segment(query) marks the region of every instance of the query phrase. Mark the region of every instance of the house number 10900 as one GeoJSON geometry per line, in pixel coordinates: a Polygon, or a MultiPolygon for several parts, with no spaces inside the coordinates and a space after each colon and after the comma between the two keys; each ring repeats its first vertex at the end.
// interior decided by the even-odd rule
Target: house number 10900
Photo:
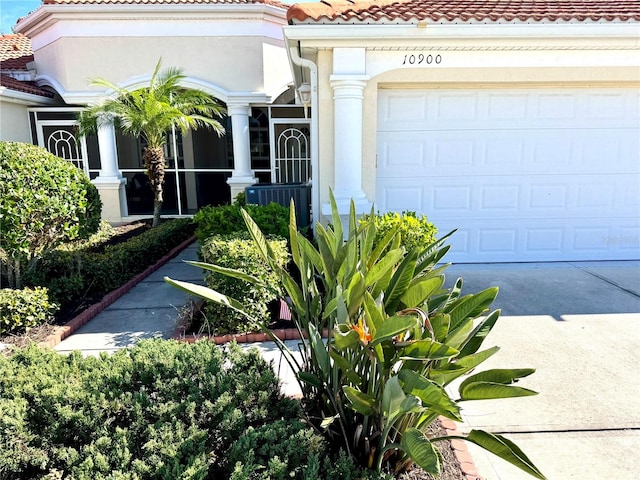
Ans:
{"type": "Polygon", "coordinates": [[[419,54],[406,54],[402,63],[402,65],[415,65],[428,64],[426,65],[435,64],[441,64],[442,58],[440,54],[435,55],[427,54],[429,55],[419,54]]]}

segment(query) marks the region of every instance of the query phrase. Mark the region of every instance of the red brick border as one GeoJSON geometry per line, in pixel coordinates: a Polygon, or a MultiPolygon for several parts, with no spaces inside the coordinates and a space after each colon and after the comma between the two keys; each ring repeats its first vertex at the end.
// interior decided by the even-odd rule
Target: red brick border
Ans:
{"type": "Polygon", "coordinates": [[[120,287],[106,294],[100,301],[86,309],[64,325],[56,327],[52,333],[43,341],[38,343],[41,347],[52,348],[58,344],[88,322],[138,284],[171,260],[196,240],[196,236],[192,236],[172,249],[168,254],[163,257],[154,264],[148,267],[142,272],[136,275],[120,287]]]}
{"type": "MultiPolygon", "coordinates": [[[[451,446],[454,454],[466,479],[467,480],[483,480],[483,478],[479,475],[472,457],[469,452],[466,444],[463,440],[453,439],[451,442],[451,446]]],[[[440,424],[446,431],[447,435],[454,436],[462,436],[457,429],[457,425],[454,421],[441,416],[439,419],[440,424]]]]}

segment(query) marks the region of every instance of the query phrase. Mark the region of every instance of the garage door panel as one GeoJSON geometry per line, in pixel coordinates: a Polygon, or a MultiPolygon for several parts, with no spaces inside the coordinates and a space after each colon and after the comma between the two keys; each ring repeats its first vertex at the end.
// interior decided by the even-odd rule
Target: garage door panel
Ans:
{"type": "Polygon", "coordinates": [[[506,226],[500,222],[485,222],[469,221],[462,225],[452,222],[443,221],[436,223],[441,234],[457,229],[449,242],[451,249],[447,256],[449,261],[474,263],[479,262],[510,262],[564,260],[615,259],[637,258],[640,230],[638,226],[621,227],[611,224],[595,224],[585,218],[582,223],[573,221],[570,225],[559,221],[534,220],[518,227],[506,226]]]}
{"type": "Polygon", "coordinates": [[[636,128],[640,117],[640,102],[638,93],[632,90],[592,89],[519,90],[414,90],[382,90],[378,107],[378,130],[382,132],[389,131],[424,130],[461,130],[474,129],[483,125],[488,128],[509,129],[515,127],[527,129],[537,129],[544,123],[546,128],[636,128]]]}
{"type": "Polygon", "coordinates": [[[616,175],[601,175],[539,176],[529,176],[526,181],[518,176],[470,178],[446,177],[425,178],[411,177],[387,179],[378,179],[376,187],[378,194],[377,208],[384,211],[416,210],[429,216],[446,217],[463,220],[475,216],[486,218],[519,220],[517,219],[554,217],[559,218],[587,218],[598,216],[617,218],[633,218],[637,216],[639,202],[634,200],[640,199],[640,185],[634,176],[621,179],[616,175]]]}
{"type": "Polygon", "coordinates": [[[490,175],[571,174],[577,171],[590,174],[634,173],[634,169],[629,163],[629,158],[640,158],[639,136],[637,131],[608,129],[587,131],[571,129],[560,130],[477,131],[455,132],[385,132],[378,134],[378,176],[383,178],[407,175],[404,168],[421,169],[432,176],[471,175],[490,175]]]}
{"type": "Polygon", "coordinates": [[[379,94],[377,146],[376,203],[380,211],[415,211],[426,214],[442,232],[459,229],[452,241],[450,260],[459,262],[630,259],[640,257],[640,95],[633,89],[506,89],[412,90],[381,90],[379,94]]]}

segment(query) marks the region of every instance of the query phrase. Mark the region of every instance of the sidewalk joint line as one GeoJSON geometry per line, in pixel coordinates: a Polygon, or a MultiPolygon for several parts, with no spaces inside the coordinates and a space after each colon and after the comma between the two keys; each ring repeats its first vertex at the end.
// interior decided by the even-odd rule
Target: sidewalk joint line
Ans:
{"type": "Polygon", "coordinates": [[[592,276],[601,280],[637,298],[640,298],[640,294],[634,291],[624,287],[621,285],[603,276],[591,271],[587,270],[586,267],[581,267],[572,263],[570,263],[573,267],[592,276]]]}

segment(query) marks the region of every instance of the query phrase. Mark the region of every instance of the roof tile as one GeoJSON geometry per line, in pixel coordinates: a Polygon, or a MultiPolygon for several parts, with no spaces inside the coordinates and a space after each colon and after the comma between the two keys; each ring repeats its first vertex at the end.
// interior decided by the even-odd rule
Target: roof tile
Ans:
{"type": "Polygon", "coordinates": [[[290,24],[303,23],[376,23],[380,24],[405,22],[416,23],[420,21],[469,23],[474,22],[529,22],[640,21],[640,0],[446,0],[381,0],[375,1],[323,0],[319,3],[301,3],[293,5],[288,11],[287,18],[290,24]]]}
{"type": "Polygon", "coordinates": [[[30,82],[20,81],[13,78],[7,75],[0,74],[0,85],[9,89],[12,90],[39,96],[51,98],[54,96],[53,93],[43,89],[30,82]]]}
{"type": "Polygon", "coordinates": [[[130,4],[134,5],[145,4],[232,4],[265,4],[285,8],[290,7],[277,0],[43,0],[44,5],[80,4],[118,4],[123,5],[130,4]]]}

